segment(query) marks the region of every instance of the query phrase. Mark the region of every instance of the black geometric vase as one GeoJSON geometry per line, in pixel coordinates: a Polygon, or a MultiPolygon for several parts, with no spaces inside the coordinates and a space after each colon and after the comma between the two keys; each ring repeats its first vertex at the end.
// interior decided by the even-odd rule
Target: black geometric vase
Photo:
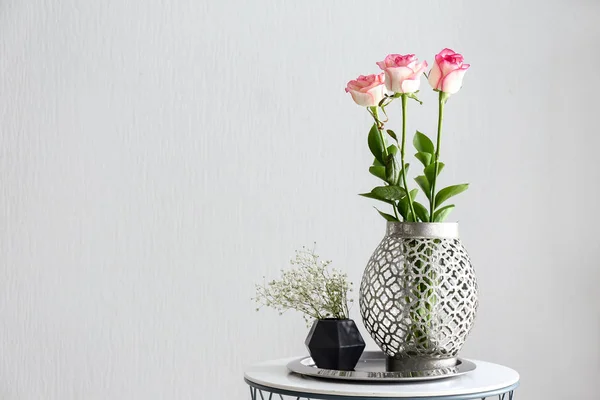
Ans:
{"type": "Polygon", "coordinates": [[[365,347],[365,343],[354,321],[349,319],[321,319],[314,322],[305,341],[305,343],[314,362],[318,368],[350,371],[354,369],[365,347]]]}

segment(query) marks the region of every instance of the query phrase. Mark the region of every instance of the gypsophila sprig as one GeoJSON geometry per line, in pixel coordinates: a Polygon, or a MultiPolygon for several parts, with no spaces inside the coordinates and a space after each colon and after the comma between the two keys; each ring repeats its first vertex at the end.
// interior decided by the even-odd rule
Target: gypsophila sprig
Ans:
{"type": "Polygon", "coordinates": [[[345,319],[349,318],[349,310],[348,303],[352,303],[353,299],[348,299],[348,292],[352,292],[352,283],[348,282],[346,274],[329,267],[332,261],[321,261],[313,249],[301,248],[290,262],[292,269],[288,270],[281,270],[281,279],[266,282],[262,285],[256,285],[256,297],[252,299],[258,304],[257,311],[264,306],[273,308],[281,314],[289,310],[295,310],[302,313],[307,324],[311,324],[313,319],[323,319],[328,318],[345,319]]]}

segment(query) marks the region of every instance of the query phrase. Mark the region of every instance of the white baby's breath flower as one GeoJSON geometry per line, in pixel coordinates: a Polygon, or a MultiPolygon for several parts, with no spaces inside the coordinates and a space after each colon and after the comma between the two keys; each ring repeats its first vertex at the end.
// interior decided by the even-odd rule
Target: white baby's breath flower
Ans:
{"type": "Polygon", "coordinates": [[[344,319],[349,318],[348,301],[347,294],[351,289],[352,282],[348,283],[346,274],[331,268],[331,273],[328,268],[332,261],[321,261],[314,251],[304,247],[297,251],[295,256],[289,263],[296,269],[286,270],[281,269],[281,280],[272,280],[265,284],[256,286],[256,295],[254,299],[259,307],[263,306],[272,307],[281,314],[292,309],[302,313],[307,324],[311,323],[313,319],[333,318],[344,319]]]}

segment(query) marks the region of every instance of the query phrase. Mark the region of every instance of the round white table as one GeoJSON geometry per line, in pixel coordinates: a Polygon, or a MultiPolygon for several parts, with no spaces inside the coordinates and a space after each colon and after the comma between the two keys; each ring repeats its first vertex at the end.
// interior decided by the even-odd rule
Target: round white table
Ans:
{"type": "Polygon", "coordinates": [[[297,398],[333,400],[361,400],[366,399],[389,400],[424,400],[428,399],[445,400],[490,399],[496,396],[501,400],[512,400],[516,389],[519,383],[519,373],[507,367],[487,362],[471,360],[477,365],[475,370],[464,375],[442,379],[423,382],[397,383],[392,384],[380,383],[349,382],[312,378],[289,372],[286,365],[295,358],[287,358],[260,363],[249,367],[245,372],[245,382],[250,386],[251,400],[273,400],[274,395],[283,400],[283,396],[291,396],[297,398]]]}

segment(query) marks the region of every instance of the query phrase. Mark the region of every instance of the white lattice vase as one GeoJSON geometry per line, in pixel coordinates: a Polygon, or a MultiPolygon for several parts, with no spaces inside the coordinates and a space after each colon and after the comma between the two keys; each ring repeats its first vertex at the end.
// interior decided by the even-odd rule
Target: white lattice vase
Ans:
{"type": "Polygon", "coordinates": [[[359,302],[364,325],[377,344],[388,355],[388,370],[409,370],[413,371],[437,368],[451,368],[456,365],[458,353],[462,347],[473,325],[478,304],[476,276],[467,253],[460,240],[457,223],[411,223],[387,222],[387,233],[369,260],[361,282],[359,302]]]}

